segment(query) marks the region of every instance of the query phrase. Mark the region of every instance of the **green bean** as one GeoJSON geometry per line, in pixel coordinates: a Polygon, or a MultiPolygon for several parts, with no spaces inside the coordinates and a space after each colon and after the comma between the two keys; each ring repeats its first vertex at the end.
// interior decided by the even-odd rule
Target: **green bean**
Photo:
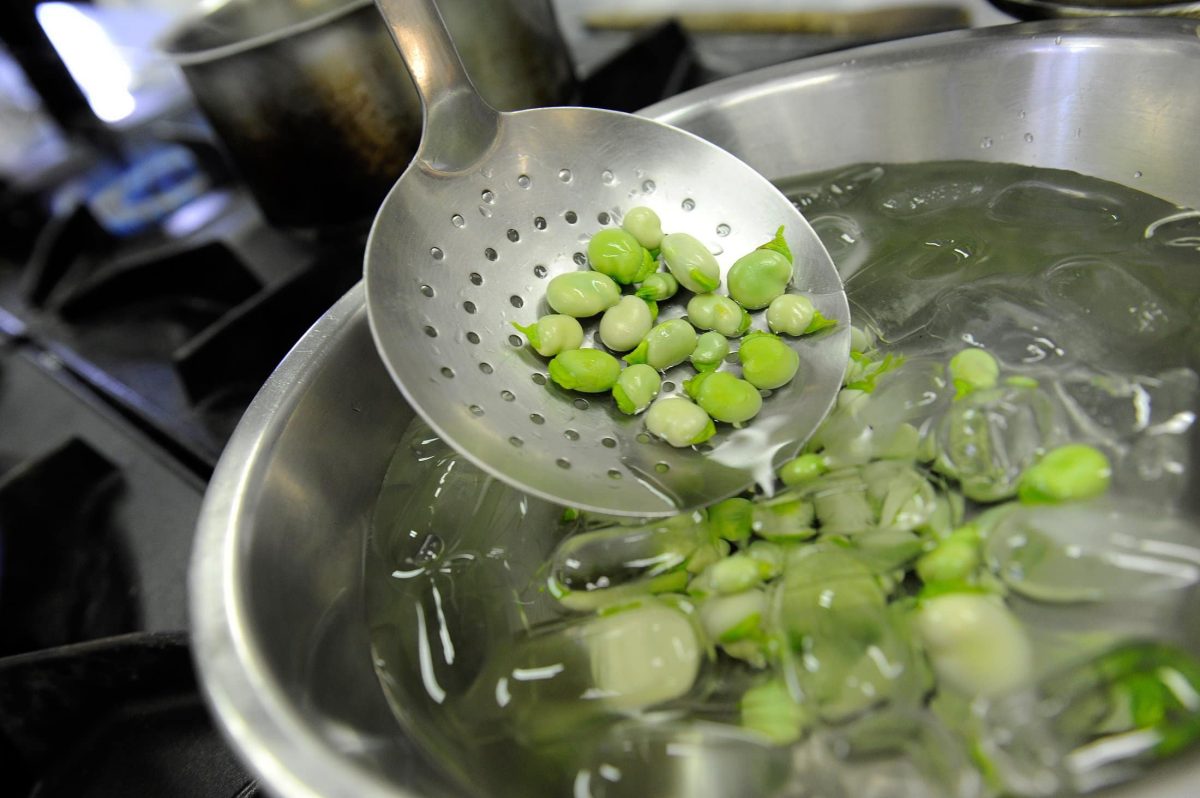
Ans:
{"type": "Polygon", "coordinates": [[[760,411],[762,404],[762,396],[754,385],[727,372],[706,372],[696,390],[694,398],[697,404],[714,419],[723,422],[737,424],[743,423],[754,417],[760,411]]]}
{"type": "Polygon", "coordinates": [[[612,389],[613,396],[620,411],[628,415],[634,415],[646,409],[658,394],[661,386],[661,377],[655,369],[645,364],[635,364],[623,370],[612,389]]]}
{"type": "Polygon", "coordinates": [[[780,467],[779,475],[784,484],[790,487],[813,481],[828,470],[821,455],[810,453],[799,456],[780,467]]]}
{"type": "Polygon", "coordinates": [[[575,271],[561,274],[553,278],[547,287],[546,298],[549,305],[558,313],[578,318],[590,317],[605,310],[618,302],[621,295],[620,288],[609,276],[594,271],[575,271]]]}
{"type": "Polygon", "coordinates": [[[688,319],[697,329],[714,330],[727,337],[737,337],[746,332],[752,321],[749,313],[730,298],[712,293],[698,294],[690,299],[687,306],[688,319]]]}
{"type": "Polygon", "coordinates": [[[662,323],[654,327],[634,350],[623,358],[629,364],[645,363],[660,371],[665,370],[686,360],[695,349],[697,342],[697,333],[690,323],[681,319],[674,319],[662,323]]]}
{"type": "Polygon", "coordinates": [[[670,396],[659,399],[652,404],[646,416],[646,427],[649,432],[676,447],[684,447],[701,443],[715,435],[715,426],[706,413],[697,405],[682,397],[670,396]]]}
{"type": "Polygon", "coordinates": [[[728,341],[721,333],[714,331],[709,331],[702,334],[698,337],[697,345],[690,358],[693,365],[700,372],[716,370],[729,353],[730,349],[728,341]]]}
{"type": "Polygon", "coordinates": [[[715,290],[720,284],[720,268],[715,258],[700,241],[685,233],[672,233],[664,236],[661,243],[661,251],[668,268],[680,285],[695,293],[703,293],[715,290]]]}
{"type": "Polygon", "coordinates": [[[1024,471],[1018,482],[1018,498],[1024,504],[1049,504],[1087,499],[1100,495],[1107,491],[1111,477],[1111,467],[1106,456],[1096,448],[1082,444],[1068,444],[1052,450],[1024,471]]]}
{"type": "Polygon", "coordinates": [[[602,343],[609,349],[620,352],[632,350],[642,341],[653,326],[652,314],[645,300],[631,295],[626,295],[619,302],[605,311],[599,324],[599,333],[602,343]]]}
{"type": "Polygon", "coordinates": [[[553,314],[542,317],[533,324],[524,326],[512,321],[512,326],[526,336],[531,347],[539,354],[545,357],[552,357],[564,351],[578,349],[583,342],[583,330],[578,321],[571,316],[553,314]]]}
{"type": "Polygon", "coordinates": [[[634,236],[623,230],[616,228],[607,228],[596,233],[588,243],[587,254],[591,268],[610,277],[618,283],[629,284],[639,281],[654,271],[657,266],[634,236]]]}
{"type": "Polygon", "coordinates": [[[744,256],[736,261],[730,269],[728,275],[728,283],[730,296],[745,308],[754,310],[767,307],[772,301],[784,293],[792,277],[793,269],[792,263],[777,251],[766,249],[759,249],[744,256]]]}
{"type": "Polygon", "coordinates": [[[747,540],[750,536],[753,510],[753,506],[749,499],[735,497],[714,504],[708,510],[708,522],[710,530],[714,535],[731,542],[741,542],[747,540]]]}
{"type": "Polygon", "coordinates": [[[973,391],[991,388],[997,386],[1000,368],[997,360],[987,351],[976,348],[969,348],[961,351],[952,357],[949,363],[949,374],[956,391],[956,399],[973,391]]]}
{"type": "Polygon", "coordinates": [[[648,275],[637,290],[636,295],[646,300],[663,301],[672,297],[677,292],[679,285],[677,280],[668,272],[655,272],[648,275]]]}
{"type": "Polygon", "coordinates": [[[610,390],[616,382],[621,372],[620,363],[611,355],[596,349],[576,349],[560,353],[549,363],[549,375],[554,382],[564,388],[587,393],[598,393],[610,390]]]}
{"type": "Polygon", "coordinates": [[[793,379],[799,367],[799,355],[777,336],[763,333],[752,333],[743,341],[738,353],[743,369],[743,378],[759,389],[775,389],[787,384],[793,379]]]}
{"type": "Polygon", "coordinates": [[[648,250],[658,249],[661,245],[663,234],[660,219],[656,212],[646,206],[639,206],[629,210],[622,219],[621,227],[635,238],[641,246],[648,250]]]}

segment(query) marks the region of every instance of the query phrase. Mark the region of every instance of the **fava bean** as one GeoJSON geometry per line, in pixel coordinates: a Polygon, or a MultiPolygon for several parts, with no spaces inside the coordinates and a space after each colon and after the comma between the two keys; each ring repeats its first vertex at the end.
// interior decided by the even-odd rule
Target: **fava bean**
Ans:
{"type": "Polygon", "coordinates": [[[658,399],[652,404],[646,416],[646,427],[649,432],[676,447],[683,447],[702,443],[715,435],[715,425],[705,412],[697,405],[683,397],[671,396],[658,399]]]}
{"type": "Polygon", "coordinates": [[[656,212],[644,205],[630,209],[621,221],[621,227],[635,238],[641,246],[648,250],[658,249],[661,245],[663,233],[660,219],[656,212]]]}
{"type": "Polygon", "coordinates": [[[752,531],[753,503],[748,499],[736,497],[719,502],[708,509],[708,522],[711,533],[725,540],[738,543],[749,539],[752,531]]]}
{"type": "Polygon", "coordinates": [[[728,283],[730,296],[746,309],[759,309],[767,307],[772,301],[784,293],[792,277],[793,267],[791,261],[775,250],[759,249],[744,256],[736,261],[730,269],[728,275],[728,283]]]}
{"type": "Polygon", "coordinates": [[[637,290],[636,295],[646,300],[663,301],[672,297],[677,292],[679,285],[677,280],[668,272],[656,272],[648,275],[637,290]]]}
{"type": "Polygon", "coordinates": [[[690,358],[693,366],[700,372],[711,371],[718,368],[730,351],[728,340],[721,333],[714,331],[708,331],[698,337],[697,344],[690,358]]]}
{"type": "Polygon", "coordinates": [[[803,335],[812,321],[816,312],[811,300],[807,297],[796,294],[783,294],[772,300],[767,309],[767,319],[769,328],[776,334],[784,334],[795,336],[803,335]]]}
{"type": "Polygon", "coordinates": [[[972,391],[991,388],[997,385],[1000,371],[998,362],[989,352],[976,348],[969,348],[961,351],[952,357],[949,363],[949,374],[956,391],[956,398],[963,396],[972,391]]]}
{"type": "Polygon", "coordinates": [[[1049,504],[1093,498],[1107,491],[1111,477],[1111,466],[1106,456],[1096,448],[1083,444],[1068,444],[1052,450],[1024,471],[1018,482],[1018,498],[1024,504],[1049,504]]]}
{"type": "Polygon", "coordinates": [[[610,390],[616,382],[621,372],[620,363],[611,355],[596,349],[578,349],[561,352],[549,362],[549,375],[554,382],[563,388],[588,393],[597,393],[610,390]]]}
{"type": "Polygon", "coordinates": [[[620,288],[611,278],[604,274],[593,271],[575,271],[559,275],[553,278],[547,287],[546,298],[549,305],[558,313],[578,318],[590,317],[611,307],[619,301],[621,296],[620,288]]]}
{"type": "Polygon", "coordinates": [[[617,304],[604,311],[599,327],[599,332],[602,343],[611,350],[623,352],[633,349],[642,341],[653,326],[652,312],[646,301],[635,296],[626,295],[617,304]]]}
{"type": "Polygon", "coordinates": [[[526,336],[532,348],[539,354],[545,357],[552,357],[564,351],[577,349],[582,345],[583,337],[582,327],[576,319],[570,316],[554,314],[541,317],[536,323],[529,325],[521,325],[513,321],[512,326],[526,336]]]}
{"type": "Polygon", "coordinates": [[[766,313],[769,328],[774,332],[795,336],[811,334],[837,324],[836,320],[825,317],[820,311],[816,310],[809,298],[798,294],[782,294],[771,301],[766,313]]]}
{"type": "Polygon", "coordinates": [[[688,381],[684,388],[702,409],[716,420],[728,423],[740,424],[756,416],[762,405],[762,398],[757,388],[750,383],[727,372],[706,372],[688,381]]]}
{"type": "Polygon", "coordinates": [[[697,334],[691,324],[681,319],[674,319],[659,324],[652,329],[635,349],[623,358],[629,364],[645,363],[658,370],[665,370],[686,360],[696,348],[697,334]]]}
{"type": "Polygon", "coordinates": [[[712,293],[698,294],[690,299],[687,306],[688,319],[697,329],[714,330],[727,337],[738,337],[748,330],[752,320],[746,311],[730,298],[712,293]]]}
{"type": "Polygon", "coordinates": [[[613,396],[620,411],[628,415],[634,415],[646,409],[658,394],[661,386],[661,377],[655,369],[645,364],[635,364],[623,370],[612,389],[613,396]]]}
{"type": "Polygon", "coordinates": [[[607,275],[620,284],[629,284],[639,281],[653,271],[656,265],[634,237],[627,232],[617,228],[608,228],[598,232],[590,240],[587,249],[588,262],[593,270],[607,275]]]}
{"type": "Polygon", "coordinates": [[[664,236],[661,243],[661,253],[671,273],[682,286],[695,293],[703,293],[715,290],[720,284],[720,268],[715,258],[699,240],[685,233],[673,233],[664,236]]]}
{"type": "Polygon", "coordinates": [[[799,366],[799,355],[777,336],[763,333],[754,333],[743,341],[738,353],[743,369],[743,378],[759,389],[775,389],[787,384],[794,378],[799,366]]]}
{"type": "Polygon", "coordinates": [[[814,481],[828,470],[823,457],[817,454],[809,453],[800,456],[790,461],[780,468],[779,475],[784,484],[790,487],[814,481]]]}

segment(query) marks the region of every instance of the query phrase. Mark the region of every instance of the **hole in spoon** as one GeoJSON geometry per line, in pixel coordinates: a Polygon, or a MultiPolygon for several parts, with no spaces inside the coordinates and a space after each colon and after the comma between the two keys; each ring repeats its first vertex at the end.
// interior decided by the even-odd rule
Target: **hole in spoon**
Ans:
{"type": "Polygon", "coordinates": [[[570,170],[566,168],[559,169],[558,176],[559,180],[565,183],[569,183],[572,179],[572,174],[570,170]]]}
{"type": "Polygon", "coordinates": [[[544,217],[538,216],[533,221],[535,229],[539,230],[545,230],[547,226],[547,223],[544,217]]]}
{"type": "Polygon", "coordinates": [[[455,214],[451,216],[451,221],[456,227],[461,228],[465,227],[465,220],[463,216],[459,214],[455,214]]]}
{"type": "Polygon", "coordinates": [[[564,217],[565,221],[569,224],[574,224],[578,221],[578,217],[576,213],[569,210],[564,213],[564,217]]]}
{"type": "Polygon", "coordinates": [[[528,189],[531,185],[531,178],[525,174],[520,174],[517,179],[517,184],[520,188],[524,189],[528,189]]]}
{"type": "Polygon", "coordinates": [[[484,250],[484,256],[487,260],[492,262],[496,261],[498,256],[496,250],[489,247],[484,250]]]}

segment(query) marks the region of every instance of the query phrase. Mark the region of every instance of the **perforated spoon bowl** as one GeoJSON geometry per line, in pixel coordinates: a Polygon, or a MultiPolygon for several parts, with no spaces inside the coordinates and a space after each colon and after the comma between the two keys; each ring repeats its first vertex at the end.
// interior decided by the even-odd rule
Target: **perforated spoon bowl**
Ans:
{"type": "MultiPolygon", "coordinates": [[[[585,108],[543,108],[503,114],[490,107],[473,88],[433,0],[376,0],[416,85],[426,112],[420,150],[380,207],[367,244],[365,275],[368,315],[378,350],[403,394],[439,435],[482,469],[530,494],[573,507],[618,515],[661,516],[708,504],[770,479],[774,469],[795,454],[832,406],[840,387],[849,349],[849,310],[840,278],[816,234],[788,199],[761,175],[727,152],[689,133],[635,115],[585,108]],[[782,224],[796,264],[792,290],[809,295],[823,314],[839,323],[828,333],[788,340],[801,357],[797,379],[765,398],[760,414],[740,430],[720,424],[719,433],[702,446],[679,450],[646,434],[642,416],[624,416],[607,395],[582,395],[560,389],[549,380],[546,360],[532,351],[510,322],[528,324],[550,311],[544,299],[547,284],[556,274],[588,268],[585,254],[588,238],[641,204],[657,211],[666,232],[689,232],[711,247],[724,273],[737,258],[766,242],[782,224]]],[[[694,371],[686,363],[664,372],[663,396],[678,392],[694,371]]],[[[659,321],[683,315],[687,292],[681,289],[679,299],[663,304],[659,321]]],[[[591,323],[584,346],[600,346],[591,323]]],[[[723,368],[738,373],[736,360],[723,368]]],[[[766,329],[761,313],[754,327],[766,329]]]]}

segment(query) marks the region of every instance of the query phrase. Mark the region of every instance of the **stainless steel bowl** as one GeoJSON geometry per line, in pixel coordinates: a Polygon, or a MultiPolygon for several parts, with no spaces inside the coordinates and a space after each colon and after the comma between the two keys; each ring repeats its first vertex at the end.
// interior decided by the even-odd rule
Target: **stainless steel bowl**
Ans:
{"type": "MultiPolygon", "coordinates": [[[[371,342],[360,287],[351,291],[302,339],[262,390],[242,421],[214,474],[202,513],[191,574],[195,652],[207,696],[233,744],[274,793],[284,798],[460,795],[450,781],[422,757],[394,722],[373,673],[363,609],[363,541],[380,484],[400,434],[413,415],[394,387],[371,342]]],[[[773,179],[866,160],[897,162],[958,159],[1010,162],[1079,171],[1200,208],[1200,164],[1194,139],[1200,128],[1200,43],[1195,22],[1091,19],[958,32],[873,46],[781,66],[707,87],[648,109],[647,114],[691,130],[732,150],[773,179]]],[[[1120,792],[1126,795],[1193,796],[1200,759],[1179,760],[1120,792]]]]}

